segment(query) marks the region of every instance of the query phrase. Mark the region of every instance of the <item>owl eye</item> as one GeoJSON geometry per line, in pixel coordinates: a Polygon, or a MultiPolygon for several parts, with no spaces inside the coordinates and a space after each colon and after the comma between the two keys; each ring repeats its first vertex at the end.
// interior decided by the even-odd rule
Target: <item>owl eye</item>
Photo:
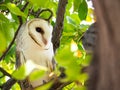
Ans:
{"type": "Polygon", "coordinates": [[[44,32],[40,27],[36,27],[36,31],[42,34],[44,34],[44,32]]]}

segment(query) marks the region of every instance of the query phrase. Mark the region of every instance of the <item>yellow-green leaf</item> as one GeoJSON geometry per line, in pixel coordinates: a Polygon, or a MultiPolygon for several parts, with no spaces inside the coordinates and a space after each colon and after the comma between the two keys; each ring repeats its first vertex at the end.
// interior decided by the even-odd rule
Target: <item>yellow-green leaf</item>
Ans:
{"type": "Polygon", "coordinates": [[[46,84],[36,88],[35,90],[49,90],[50,86],[51,88],[52,82],[48,82],[50,83],[46,83],[46,84]]]}
{"type": "Polygon", "coordinates": [[[4,53],[7,43],[6,45],[6,40],[2,32],[0,30],[0,53],[1,55],[3,51],[4,53]]]}
{"type": "Polygon", "coordinates": [[[21,16],[26,17],[26,16],[16,5],[11,3],[7,3],[5,6],[10,10],[10,12],[16,15],[17,15],[21,16]]]}
{"type": "Polygon", "coordinates": [[[10,21],[1,13],[0,14],[0,23],[5,22],[5,23],[10,21]]]}
{"type": "Polygon", "coordinates": [[[37,70],[33,72],[30,74],[30,81],[33,81],[39,79],[44,75],[45,71],[43,70],[37,70]]]}
{"type": "Polygon", "coordinates": [[[74,80],[78,79],[80,72],[80,67],[78,63],[77,62],[77,58],[73,56],[73,54],[70,50],[70,45],[67,45],[63,48],[58,50],[58,52],[55,57],[58,62],[61,66],[65,67],[66,71],[65,69],[66,76],[67,74],[67,79],[65,80],[74,80]],[[74,76],[75,75],[77,76],[74,76]]]}
{"type": "Polygon", "coordinates": [[[39,8],[44,7],[48,4],[49,0],[29,0],[30,3],[35,6],[38,6],[39,8]]]}
{"type": "Polygon", "coordinates": [[[27,74],[26,76],[26,70],[24,65],[22,66],[17,70],[14,72],[13,71],[12,77],[13,77],[18,80],[22,80],[26,78],[27,74]]]}

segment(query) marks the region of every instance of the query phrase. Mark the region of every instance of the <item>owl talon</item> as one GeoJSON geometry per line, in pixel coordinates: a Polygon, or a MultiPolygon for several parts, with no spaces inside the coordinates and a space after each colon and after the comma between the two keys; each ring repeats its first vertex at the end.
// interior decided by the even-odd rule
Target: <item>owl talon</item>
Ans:
{"type": "Polygon", "coordinates": [[[23,82],[22,80],[22,86],[25,88],[32,88],[32,86],[29,82],[28,80],[24,80],[23,82]]]}
{"type": "Polygon", "coordinates": [[[43,82],[43,84],[46,84],[47,83],[44,79],[43,82]]]}

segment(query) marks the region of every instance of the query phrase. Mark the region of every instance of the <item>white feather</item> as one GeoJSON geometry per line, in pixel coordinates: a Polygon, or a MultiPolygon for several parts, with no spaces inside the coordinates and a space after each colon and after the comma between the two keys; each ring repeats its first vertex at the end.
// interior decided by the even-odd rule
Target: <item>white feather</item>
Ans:
{"type": "Polygon", "coordinates": [[[52,59],[54,55],[52,41],[51,43],[52,33],[52,29],[53,29],[51,25],[46,21],[45,20],[36,18],[37,19],[33,19],[27,22],[26,24],[22,25],[21,29],[20,30],[16,39],[16,51],[21,53],[22,52],[26,60],[21,60],[21,58],[19,59],[22,65],[23,64],[27,62],[25,61],[31,60],[37,65],[43,66],[47,68],[48,70],[48,71],[44,77],[43,77],[39,80],[32,82],[30,82],[33,87],[35,87],[39,85],[43,84],[43,80],[47,82],[48,80],[49,82],[49,77],[48,77],[50,73],[51,71],[52,73],[53,67],[52,59]],[[36,31],[36,27],[40,27],[44,32],[44,34],[39,33],[36,31]]]}

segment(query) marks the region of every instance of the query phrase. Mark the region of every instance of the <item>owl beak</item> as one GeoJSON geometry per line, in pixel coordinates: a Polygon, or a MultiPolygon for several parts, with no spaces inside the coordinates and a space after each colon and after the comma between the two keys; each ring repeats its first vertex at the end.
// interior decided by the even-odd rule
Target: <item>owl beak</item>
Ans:
{"type": "Polygon", "coordinates": [[[44,49],[47,50],[51,47],[51,43],[50,43],[46,45],[44,49]]]}
{"type": "Polygon", "coordinates": [[[42,40],[45,46],[49,43],[47,41],[44,37],[43,35],[42,40]]]}

